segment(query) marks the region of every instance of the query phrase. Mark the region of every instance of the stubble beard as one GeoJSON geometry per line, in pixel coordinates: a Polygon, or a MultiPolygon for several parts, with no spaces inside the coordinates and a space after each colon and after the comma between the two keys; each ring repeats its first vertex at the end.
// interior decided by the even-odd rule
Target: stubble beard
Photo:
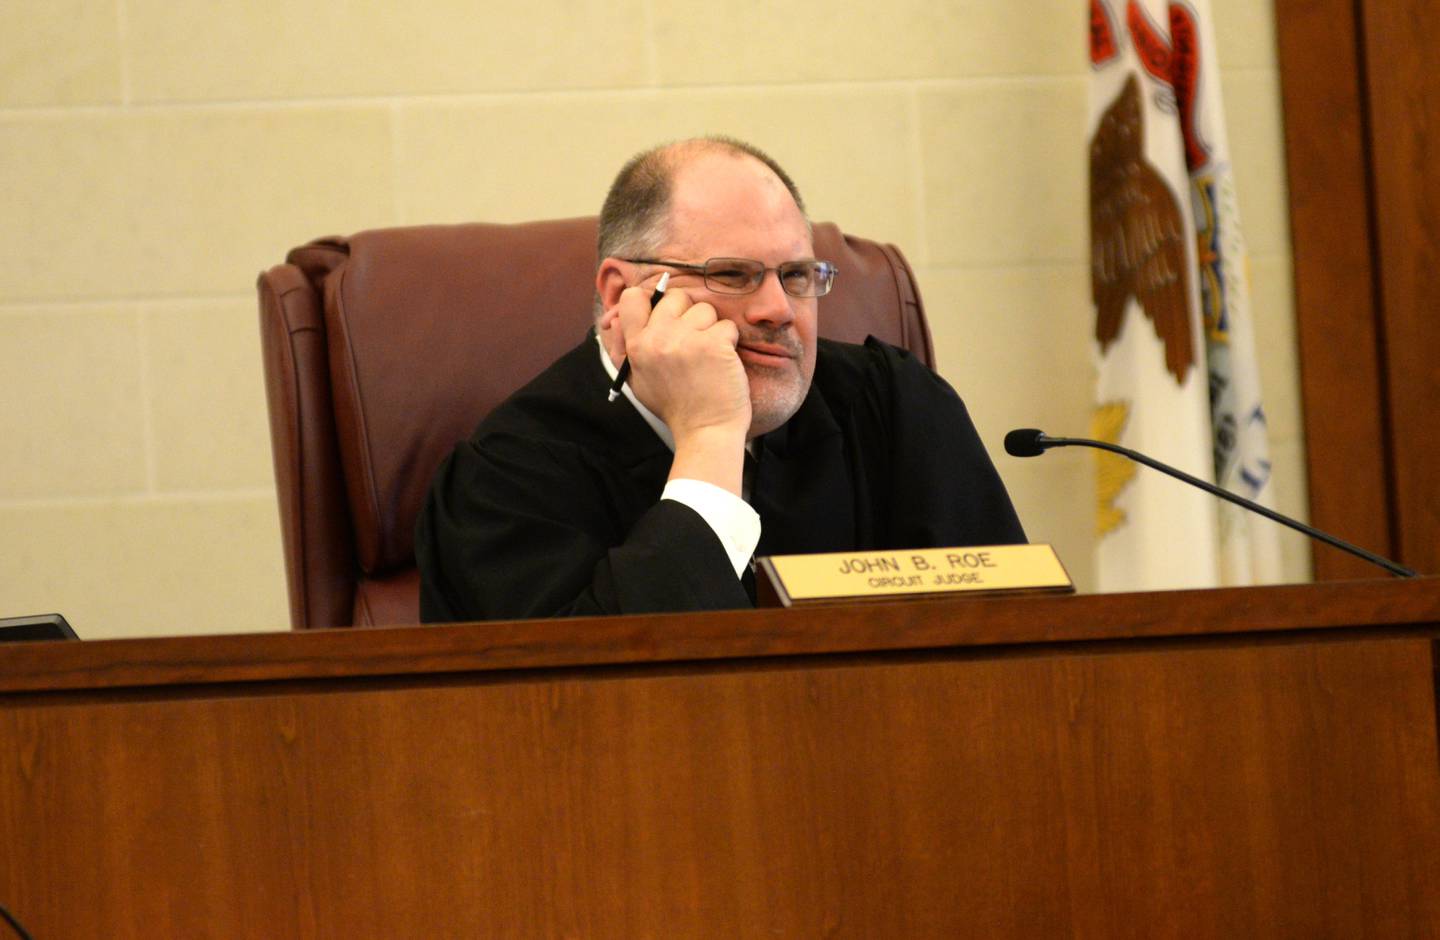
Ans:
{"type": "Polygon", "coordinates": [[[750,386],[751,414],[750,434],[752,438],[776,429],[788,421],[798,410],[804,399],[806,391],[797,361],[782,367],[766,366],[747,366],[746,371],[750,386]]]}

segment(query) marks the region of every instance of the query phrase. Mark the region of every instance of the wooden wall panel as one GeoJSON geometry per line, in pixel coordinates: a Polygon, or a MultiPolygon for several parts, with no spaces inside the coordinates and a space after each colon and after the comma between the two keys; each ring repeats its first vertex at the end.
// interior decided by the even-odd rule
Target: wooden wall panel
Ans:
{"type": "Polygon", "coordinates": [[[329,682],[150,695],[50,696],[11,702],[0,716],[0,746],[19,763],[0,775],[0,888],[37,937],[788,936],[1396,936],[1439,921],[1440,788],[1429,639],[1318,641],[1300,638],[1114,652],[937,654],[633,671],[454,677],[417,684],[329,682]]]}
{"type": "MultiPolygon", "coordinates": [[[[1367,128],[1353,0],[1275,0],[1281,73],[1296,296],[1296,321],[1307,455],[1311,523],[1382,555],[1394,552],[1377,296],[1372,261],[1367,128]]],[[[1313,554],[1317,580],[1373,577],[1374,566],[1317,543],[1313,554]]]]}
{"type": "Polygon", "coordinates": [[[1426,936],[1440,920],[1440,773],[1434,685],[1440,578],[1135,594],[1002,597],[802,609],[64,643],[7,643],[0,665],[0,898],[38,937],[781,936],[1426,936]]]}
{"type": "Polygon", "coordinates": [[[1408,564],[1423,572],[1440,572],[1440,76],[1434,67],[1440,51],[1440,26],[1434,0],[1368,0],[1364,5],[1364,31],[1372,134],[1371,138],[1378,272],[1384,316],[1383,344],[1386,365],[1395,502],[1398,522],[1398,553],[1408,564]]]}
{"type": "MultiPolygon", "coordinates": [[[[1440,37],[1432,0],[1276,0],[1295,269],[1297,330],[1300,351],[1312,523],[1427,573],[1440,571],[1440,452],[1435,432],[1440,420],[1440,186],[1440,81],[1432,67],[1440,37]]],[[[1371,577],[1369,566],[1326,549],[1316,549],[1316,578],[1371,577]]]]}

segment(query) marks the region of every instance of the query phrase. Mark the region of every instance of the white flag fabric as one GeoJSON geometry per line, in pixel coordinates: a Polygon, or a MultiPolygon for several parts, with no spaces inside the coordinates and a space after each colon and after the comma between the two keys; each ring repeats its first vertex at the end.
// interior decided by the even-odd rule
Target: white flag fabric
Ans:
{"type": "MultiPolygon", "coordinates": [[[[1248,264],[1225,125],[1210,0],[1192,0],[1188,3],[1171,3],[1176,49],[1189,49],[1195,66],[1175,69],[1179,75],[1194,74],[1191,112],[1195,117],[1186,131],[1187,159],[1198,240],[1202,309],[1209,374],[1216,480],[1222,487],[1273,509],[1274,495],[1265,414],[1262,404],[1248,280],[1248,264]],[[1193,42],[1182,39],[1187,30],[1194,36],[1193,42]]],[[[1281,579],[1279,531],[1275,523],[1227,503],[1219,502],[1220,584],[1233,585],[1273,583],[1281,579]]]]}
{"type": "MultiPolygon", "coordinates": [[[[1090,0],[1091,111],[1089,151],[1092,291],[1099,379],[1091,435],[1130,447],[1263,502],[1269,498],[1269,464],[1250,321],[1244,254],[1223,122],[1208,0],[1090,0]]],[[[1278,548],[1272,524],[1120,457],[1097,453],[1097,576],[1100,591],[1203,587],[1278,579],[1278,548]]]]}

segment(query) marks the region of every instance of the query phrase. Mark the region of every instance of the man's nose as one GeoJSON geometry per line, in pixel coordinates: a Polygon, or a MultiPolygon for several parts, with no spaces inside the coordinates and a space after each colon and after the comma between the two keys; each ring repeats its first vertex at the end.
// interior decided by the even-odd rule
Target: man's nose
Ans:
{"type": "Polygon", "coordinates": [[[747,321],[755,323],[781,324],[790,322],[794,316],[791,297],[783,291],[778,271],[766,271],[760,285],[750,297],[746,312],[747,321]]]}

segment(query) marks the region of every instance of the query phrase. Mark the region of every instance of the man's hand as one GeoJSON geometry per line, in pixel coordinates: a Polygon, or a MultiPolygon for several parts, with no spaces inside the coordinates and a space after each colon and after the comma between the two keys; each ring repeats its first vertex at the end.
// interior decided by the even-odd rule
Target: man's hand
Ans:
{"type": "Polygon", "coordinates": [[[637,286],[625,289],[613,314],[614,324],[618,324],[625,354],[631,361],[630,384],[637,398],[666,423],[678,440],[691,432],[720,429],[738,429],[742,436],[750,424],[749,387],[743,365],[735,351],[739,335],[734,323],[719,318],[709,303],[693,303],[683,289],[671,287],[652,311],[649,306],[649,292],[637,286]]]}
{"type": "Polygon", "coordinates": [[[602,317],[600,328],[619,330],[618,344],[631,361],[630,385],[636,397],[671,429],[677,449],[670,476],[705,480],[739,494],[743,447],[751,420],[749,385],[744,367],[736,352],[739,332],[732,322],[719,318],[710,303],[693,303],[683,289],[672,287],[652,311],[649,306],[649,292],[637,286],[622,291],[618,305],[602,317]]]}

